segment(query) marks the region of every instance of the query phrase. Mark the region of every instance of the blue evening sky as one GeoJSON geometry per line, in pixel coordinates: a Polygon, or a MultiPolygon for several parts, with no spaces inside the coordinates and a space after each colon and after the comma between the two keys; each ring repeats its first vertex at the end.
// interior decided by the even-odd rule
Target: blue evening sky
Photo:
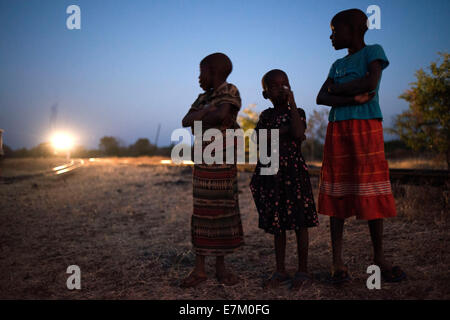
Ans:
{"type": "Polygon", "coordinates": [[[298,104],[309,114],[315,109],[327,108],[315,105],[315,98],[334,60],[347,54],[344,50],[336,51],[331,47],[329,22],[335,13],[348,8],[358,8],[365,11],[370,4],[378,5],[381,10],[381,30],[369,30],[366,35],[366,44],[378,43],[383,46],[391,64],[384,72],[380,89],[380,104],[385,120],[385,126],[389,126],[394,115],[407,108],[406,102],[397,98],[414,80],[414,72],[437,58],[437,51],[449,51],[450,43],[448,24],[450,20],[450,0],[408,1],[354,1],[350,0],[282,1],[227,1],[163,0],[153,1],[73,0],[69,1],[1,0],[0,6],[0,128],[5,129],[4,142],[14,148],[31,147],[46,140],[49,134],[51,105],[58,104],[57,128],[73,132],[77,137],[78,143],[90,148],[97,146],[101,136],[108,135],[119,137],[126,144],[132,143],[138,138],[147,136],[153,143],[158,123],[162,126],[158,146],[169,145],[171,131],[182,126],[180,121],[201,90],[198,85],[199,61],[208,54],[222,51],[232,59],[234,69],[228,80],[240,89],[244,109],[248,104],[257,104],[256,111],[262,111],[270,105],[262,98],[260,80],[264,73],[273,68],[280,68],[287,72],[298,104]],[[81,7],[81,30],[67,30],[66,25],[66,9],[71,3],[81,7]]]}

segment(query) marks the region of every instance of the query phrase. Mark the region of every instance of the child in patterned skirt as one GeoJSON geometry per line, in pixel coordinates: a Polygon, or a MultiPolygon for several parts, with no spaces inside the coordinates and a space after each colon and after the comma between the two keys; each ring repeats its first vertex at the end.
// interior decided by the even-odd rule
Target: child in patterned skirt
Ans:
{"type": "MultiPolygon", "coordinates": [[[[243,231],[240,214],[238,198],[237,175],[236,163],[220,163],[207,164],[203,161],[195,164],[193,170],[193,214],[191,220],[191,232],[193,248],[196,255],[196,264],[194,270],[182,281],[181,287],[194,287],[206,280],[205,263],[205,256],[216,256],[216,276],[219,282],[225,285],[235,285],[240,278],[225,267],[224,256],[233,252],[243,244],[243,231]]],[[[237,115],[241,105],[241,101],[238,89],[232,84],[225,82],[232,69],[232,65],[230,59],[222,53],[214,53],[201,60],[199,82],[201,87],[205,92],[199,95],[182,121],[184,127],[194,127],[194,121],[201,121],[203,131],[208,129],[215,128],[220,130],[226,142],[226,129],[235,129],[239,128],[236,122],[237,115]]],[[[202,155],[204,150],[213,141],[202,141],[202,155]]],[[[203,137],[195,136],[196,140],[203,137]]]]}

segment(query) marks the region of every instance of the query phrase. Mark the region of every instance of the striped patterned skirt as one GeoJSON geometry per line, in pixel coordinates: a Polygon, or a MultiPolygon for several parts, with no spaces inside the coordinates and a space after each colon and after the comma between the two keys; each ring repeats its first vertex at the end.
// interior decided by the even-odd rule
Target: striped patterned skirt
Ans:
{"type": "Polygon", "coordinates": [[[391,189],[388,164],[385,158],[384,149],[383,130],[381,120],[375,119],[367,120],[350,120],[330,122],[327,129],[321,173],[318,207],[318,213],[344,219],[355,215],[357,219],[371,220],[396,216],[395,204],[391,189]]]}
{"type": "Polygon", "coordinates": [[[222,256],[233,252],[243,244],[243,230],[240,215],[238,198],[237,169],[235,164],[214,164],[210,165],[202,164],[195,164],[193,171],[193,213],[191,223],[192,242],[195,253],[199,255],[222,256]]]}

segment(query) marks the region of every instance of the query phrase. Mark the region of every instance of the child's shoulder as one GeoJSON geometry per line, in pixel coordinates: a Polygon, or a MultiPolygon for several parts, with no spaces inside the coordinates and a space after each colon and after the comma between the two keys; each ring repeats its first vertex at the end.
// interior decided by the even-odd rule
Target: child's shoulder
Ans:
{"type": "Polygon", "coordinates": [[[378,56],[385,57],[385,53],[383,47],[379,44],[370,44],[372,45],[367,45],[362,49],[358,52],[352,55],[347,55],[341,58],[336,59],[332,65],[333,66],[344,65],[353,63],[354,59],[358,59],[358,60],[362,59],[364,60],[368,57],[375,56],[380,57],[378,56]]]}
{"type": "Polygon", "coordinates": [[[366,45],[366,50],[381,50],[379,49],[383,50],[383,47],[379,44],[373,44],[369,45],[366,45]]]}
{"type": "Polygon", "coordinates": [[[304,109],[300,107],[297,107],[297,110],[302,118],[306,119],[306,115],[304,109]]]}
{"type": "Polygon", "coordinates": [[[385,54],[384,51],[383,47],[379,44],[373,44],[369,45],[365,45],[367,46],[364,48],[366,56],[375,55],[385,54]]]}
{"type": "Polygon", "coordinates": [[[275,108],[269,107],[267,108],[260,113],[260,117],[270,117],[273,113],[274,109],[275,108]]]}
{"type": "MultiPolygon", "coordinates": [[[[275,114],[275,109],[272,107],[270,107],[264,110],[260,113],[260,119],[261,117],[268,118],[273,117],[275,114]]],[[[301,107],[297,107],[297,110],[301,116],[306,117],[305,115],[305,111],[301,107]]]]}
{"type": "Polygon", "coordinates": [[[370,45],[367,45],[365,49],[366,49],[365,56],[367,63],[369,63],[375,60],[380,60],[382,64],[382,69],[384,69],[389,65],[389,61],[382,46],[379,44],[374,44],[370,45]]]}
{"type": "Polygon", "coordinates": [[[274,109],[269,107],[261,112],[258,117],[258,122],[262,123],[266,123],[272,119],[273,117],[273,113],[272,113],[274,109]]]}
{"type": "Polygon", "coordinates": [[[220,92],[222,94],[229,94],[235,96],[235,95],[239,95],[239,91],[237,87],[234,84],[226,82],[222,87],[221,85],[220,92]]]}

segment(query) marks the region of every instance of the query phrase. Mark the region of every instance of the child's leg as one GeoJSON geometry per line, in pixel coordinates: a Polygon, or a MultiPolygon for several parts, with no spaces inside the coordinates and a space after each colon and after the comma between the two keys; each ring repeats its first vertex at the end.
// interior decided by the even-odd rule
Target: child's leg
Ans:
{"type": "Polygon", "coordinates": [[[296,231],[297,244],[298,254],[298,272],[307,273],[308,250],[309,243],[308,228],[300,228],[300,230],[296,231]]]}
{"type": "Polygon", "coordinates": [[[225,267],[224,256],[217,256],[216,259],[216,275],[220,283],[227,285],[233,285],[238,283],[240,279],[240,278],[225,267]]]}
{"type": "Polygon", "coordinates": [[[332,246],[333,263],[333,267],[335,272],[340,271],[346,271],[347,267],[345,265],[343,261],[342,254],[343,238],[343,234],[344,224],[345,220],[333,217],[330,217],[330,226],[332,246]]]}
{"type": "Polygon", "coordinates": [[[307,272],[307,268],[308,252],[309,241],[308,228],[300,228],[300,230],[297,230],[296,233],[298,253],[298,269],[292,280],[291,289],[298,289],[307,281],[311,279],[307,272]]]}
{"type": "Polygon", "coordinates": [[[285,260],[286,238],[286,232],[282,230],[281,234],[275,234],[274,238],[274,242],[276,258],[276,271],[281,274],[286,274],[285,264],[285,260]]]}
{"type": "Polygon", "coordinates": [[[207,279],[207,276],[205,270],[205,256],[201,255],[196,255],[196,260],[194,269],[191,272],[181,283],[181,287],[187,288],[196,286],[207,279]]]}
{"type": "Polygon", "coordinates": [[[280,285],[287,284],[291,279],[287,272],[286,273],[285,262],[286,236],[286,232],[281,230],[281,234],[274,234],[274,241],[276,261],[276,271],[272,274],[270,278],[266,279],[263,283],[263,287],[277,287],[280,285]]]}
{"type": "Polygon", "coordinates": [[[373,220],[369,220],[368,223],[374,250],[374,263],[380,267],[382,276],[385,281],[390,282],[398,282],[406,278],[406,274],[404,272],[401,268],[397,266],[393,267],[391,263],[386,260],[384,254],[382,241],[383,233],[383,219],[377,219],[373,220]]]}
{"type": "Polygon", "coordinates": [[[196,262],[194,271],[196,271],[196,273],[200,275],[205,275],[206,277],[205,266],[205,256],[201,255],[196,255],[196,262]]]}
{"type": "Polygon", "coordinates": [[[374,220],[369,220],[368,222],[374,253],[374,262],[382,269],[386,270],[392,268],[391,264],[385,260],[382,241],[383,233],[383,219],[376,219],[374,220]]]}

